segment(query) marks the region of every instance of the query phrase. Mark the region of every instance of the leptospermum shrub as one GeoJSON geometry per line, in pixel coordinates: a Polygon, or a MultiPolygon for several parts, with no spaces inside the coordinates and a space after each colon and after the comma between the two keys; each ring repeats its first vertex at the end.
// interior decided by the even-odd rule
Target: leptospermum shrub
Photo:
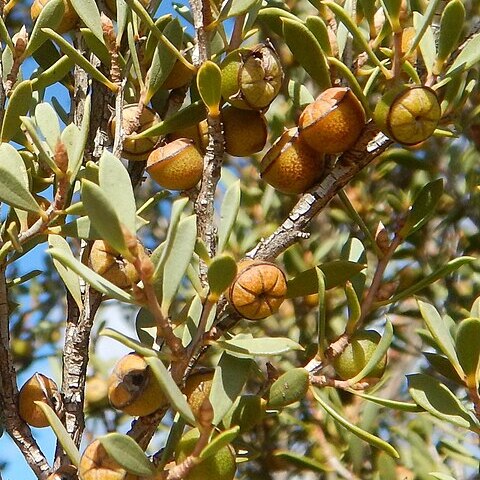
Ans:
{"type": "MultiPolygon", "coordinates": [[[[12,439],[38,479],[199,479],[208,474],[212,479],[468,479],[478,470],[480,421],[480,280],[478,263],[480,211],[479,168],[480,131],[478,78],[480,55],[478,2],[405,0],[318,1],[192,0],[187,4],[156,0],[12,0],[0,3],[1,72],[0,95],[0,198],[2,205],[0,244],[0,390],[2,431],[12,439]],[[131,354],[114,358],[98,346],[108,336],[131,354]],[[59,444],[52,449],[32,426],[53,430],[59,444]],[[30,378],[23,387],[16,380],[21,373],[30,378]],[[45,356],[57,368],[45,369],[45,356]]],[[[11,472],[18,466],[4,457],[11,472]]]]}

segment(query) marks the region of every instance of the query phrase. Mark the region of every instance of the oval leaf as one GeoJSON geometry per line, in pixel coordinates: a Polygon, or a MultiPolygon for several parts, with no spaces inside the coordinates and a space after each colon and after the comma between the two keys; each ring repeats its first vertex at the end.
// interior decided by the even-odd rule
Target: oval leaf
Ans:
{"type": "Polygon", "coordinates": [[[304,350],[303,347],[296,342],[288,338],[278,337],[248,338],[240,337],[240,335],[230,340],[218,341],[215,343],[221,348],[235,354],[266,356],[279,355],[294,350],[304,350]]]}
{"type": "Polygon", "coordinates": [[[105,149],[99,161],[99,183],[100,187],[109,200],[122,224],[128,229],[130,233],[135,234],[136,230],[136,205],[132,186],[129,174],[121,161],[111,153],[105,149]]]}
{"type": "Polygon", "coordinates": [[[83,204],[87,212],[92,224],[106,242],[107,242],[118,252],[128,259],[132,256],[127,248],[124,234],[114,205],[100,187],[88,180],[83,179],[81,188],[83,204]]]}
{"type": "MultiPolygon", "coordinates": [[[[325,287],[327,290],[340,285],[344,284],[358,273],[365,269],[365,265],[351,261],[341,260],[328,262],[318,266],[325,276],[325,287]]],[[[314,267],[299,274],[294,278],[287,281],[287,298],[311,295],[318,292],[318,278],[314,267]]]]}
{"type": "Polygon", "coordinates": [[[453,339],[444,321],[435,308],[431,305],[419,300],[417,300],[421,314],[425,322],[428,329],[442,352],[446,355],[450,362],[457,372],[460,378],[464,378],[464,373],[460,364],[456,353],[453,339]]]}
{"type": "Polygon", "coordinates": [[[221,357],[216,367],[209,398],[214,410],[214,417],[213,424],[218,425],[222,420],[232,406],[236,399],[240,394],[249,376],[252,366],[252,362],[250,359],[240,358],[224,352],[221,357]]]}
{"type": "Polygon", "coordinates": [[[220,255],[214,258],[208,267],[207,276],[210,289],[211,301],[216,302],[220,296],[230,285],[234,279],[237,273],[237,262],[229,255],[223,254],[225,255],[220,255]]]}
{"type": "Polygon", "coordinates": [[[429,376],[421,374],[407,375],[410,394],[415,402],[432,415],[442,420],[467,429],[475,426],[475,424],[465,408],[451,391],[437,380],[429,376]]]}
{"type": "Polygon", "coordinates": [[[302,66],[323,91],[331,86],[330,75],[326,58],[316,38],[303,23],[285,18],[283,19],[283,29],[285,41],[292,52],[295,58],[302,66]]]}
{"type": "Polygon", "coordinates": [[[24,163],[20,155],[14,147],[6,143],[0,144],[0,201],[19,209],[36,213],[43,212],[28,189],[26,180],[26,171],[24,163]]]}
{"type": "Polygon", "coordinates": [[[80,18],[93,34],[97,37],[100,42],[104,43],[101,17],[95,0],[70,0],[70,2],[74,8],[80,18]]]}
{"type": "Polygon", "coordinates": [[[225,193],[220,210],[220,221],[218,229],[218,252],[222,253],[227,245],[229,238],[237,217],[240,205],[241,196],[240,179],[231,184],[225,193]]]}
{"type": "Polygon", "coordinates": [[[199,93],[211,116],[216,116],[220,115],[219,106],[221,99],[221,86],[222,78],[220,69],[216,64],[211,61],[206,61],[200,68],[197,75],[197,85],[199,93]]]}
{"type": "Polygon", "coordinates": [[[19,131],[21,123],[21,117],[28,113],[32,99],[32,83],[30,80],[26,80],[16,85],[11,95],[3,118],[2,129],[0,134],[2,142],[9,142],[15,135],[19,131]]]}
{"type": "Polygon", "coordinates": [[[240,430],[240,426],[235,426],[227,430],[222,432],[211,439],[208,445],[204,448],[199,457],[204,460],[216,454],[220,450],[231,443],[238,435],[240,430]]]}
{"type": "Polygon", "coordinates": [[[465,378],[467,387],[473,389],[478,388],[478,378],[480,366],[480,319],[476,318],[469,318],[461,321],[458,327],[455,340],[455,347],[460,364],[465,374],[466,378],[465,378]]]}

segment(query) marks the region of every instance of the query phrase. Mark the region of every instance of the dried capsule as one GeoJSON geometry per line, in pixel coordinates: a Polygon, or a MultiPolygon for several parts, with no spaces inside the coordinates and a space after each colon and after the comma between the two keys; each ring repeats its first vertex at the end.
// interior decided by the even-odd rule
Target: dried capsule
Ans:
{"type": "Polygon", "coordinates": [[[231,285],[228,292],[228,299],[233,308],[243,317],[250,320],[257,320],[265,318],[277,312],[285,298],[287,289],[286,278],[282,270],[274,264],[269,262],[257,260],[247,260],[239,263],[238,273],[231,285]]]}
{"type": "MultiPolygon", "coordinates": [[[[64,13],[59,25],[55,28],[56,32],[62,34],[67,32],[71,30],[78,24],[79,18],[70,1],[68,0],[63,0],[64,8],[64,13]]],[[[32,5],[30,12],[32,20],[35,21],[38,17],[43,8],[50,0],[35,0],[32,5]]]]}
{"type": "Polygon", "coordinates": [[[99,440],[96,440],[87,446],[80,460],[79,467],[79,476],[80,480],[138,480],[138,476],[129,473],[114,460],[110,457],[105,449],[102,445],[99,440]]]}
{"type": "Polygon", "coordinates": [[[165,404],[166,400],[161,387],[153,373],[143,357],[135,353],[130,353],[119,360],[108,380],[108,395],[111,405],[118,410],[132,416],[144,416],[153,413],[165,404]]]}
{"type": "Polygon", "coordinates": [[[242,110],[231,106],[227,106],[221,110],[224,131],[225,145],[226,152],[232,156],[243,157],[249,156],[262,150],[266,144],[268,132],[265,118],[261,112],[254,110],[242,110]]]}
{"type": "MultiPolygon", "coordinates": [[[[107,243],[103,240],[96,240],[92,246],[89,259],[91,268],[97,273],[118,287],[124,289],[130,288],[140,280],[139,275],[133,264],[124,258],[107,243]]],[[[139,251],[141,256],[146,256],[144,248],[140,246],[139,251]]]]}
{"type": "Polygon", "coordinates": [[[265,155],[262,160],[260,166],[261,177],[276,189],[284,193],[291,194],[296,194],[305,192],[320,180],[324,174],[324,155],[314,150],[299,137],[297,128],[293,128],[284,132],[265,155]]]}
{"type": "Polygon", "coordinates": [[[272,45],[266,44],[259,44],[250,49],[244,48],[233,51],[225,58],[222,64],[222,95],[224,99],[237,108],[259,110],[267,108],[279,93],[283,79],[283,70],[279,59],[272,45]]]}
{"type": "Polygon", "coordinates": [[[22,387],[19,393],[19,413],[22,419],[31,426],[41,428],[49,426],[49,423],[45,415],[39,406],[35,404],[36,401],[43,402],[49,405],[52,409],[57,410],[59,401],[59,394],[57,385],[53,380],[39,373],[35,373],[22,387]]]}
{"type": "MultiPolygon", "coordinates": [[[[155,111],[148,107],[144,107],[138,121],[139,125],[132,134],[126,137],[123,144],[122,156],[127,159],[133,161],[145,161],[154,148],[159,138],[158,136],[154,136],[145,138],[137,139],[131,138],[134,134],[138,134],[146,130],[156,124],[160,122],[160,118],[155,111]]],[[[124,130],[128,132],[132,132],[132,124],[135,123],[138,110],[138,104],[130,104],[123,107],[122,116],[122,122],[124,130]]],[[[110,129],[110,134],[113,140],[115,136],[116,124],[116,118],[112,117],[109,123],[110,129]]]]}
{"type": "Polygon", "coordinates": [[[147,171],[154,181],[164,188],[175,190],[187,190],[194,187],[201,179],[203,171],[203,158],[201,154],[194,144],[192,140],[185,138],[180,138],[154,150],[149,156],[147,164],[147,171]]]}
{"type": "MultiPolygon", "coordinates": [[[[365,366],[372,356],[377,346],[381,339],[381,335],[377,332],[372,330],[357,331],[350,340],[350,342],[342,353],[338,356],[334,358],[333,367],[340,378],[347,380],[356,376],[365,366]]],[[[368,375],[369,378],[380,378],[384,373],[386,366],[386,357],[385,355],[368,375]]]]}
{"type": "Polygon", "coordinates": [[[306,107],[299,118],[299,130],[301,138],[311,147],[317,151],[329,154],[336,154],[347,150],[355,144],[365,123],[365,112],[360,102],[349,88],[336,87],[327,89],[318,96],[316,100],[306,107]]]}
{"type": "Polygon", "coordinates": [[[405,87],[403,86],[398,88],[391,90],[385,94],[377,105],[374,112],[374,119],[380,129],[388,136],[397,142],[406,145],[414,145],[423,141],[430,137],[434,132],[441,117],[441,108],[436,94],[431,88],[423,86],[417,86],[405,87]]]}

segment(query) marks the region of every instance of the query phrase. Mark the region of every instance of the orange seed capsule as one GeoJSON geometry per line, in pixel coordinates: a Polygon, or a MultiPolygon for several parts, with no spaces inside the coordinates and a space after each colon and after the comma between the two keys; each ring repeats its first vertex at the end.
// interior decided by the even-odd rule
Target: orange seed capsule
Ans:
{"type": "Polygon", "coordinates": [[[329,154],[337,154],[347,150],[353,146],[358,138],[365,123],[365,112],[360,102],[349,88],[335,87],[326,90],[319,95],[316,100],[306,107],[299,118],[299,129],[301,138],[311,147],[317,151],[329,154]]]}
{"type": "Polygon", "coordinates": [[[118,410],[132,416],[144,416],[153,413],[165,404],[166,400],[161,387],[153,373],[143,357],[135,353],[131,353],[121,358],[115,367],[108,380],[108,395],[111,405],[118,410]]]}
{"type": "Polygon", "coordinates": [[[320,180],[324,174],[324,155],[314,150],[299,137],[297,128],[293,128],[284,132],[265,155],[262,160],[260,166],[261,177],[276,189],[287,194],[297,194],[305,192],[320,180]]]}
{"type": "Polygon", "coordinates": [[[284,300],[286,295],[287,288],[285,275],[281,269],[273,263],[257,260],[247,260],[239,263],[239,272],[229,289],[228,294],[229,301],[233,308],[243,317],[250,320],[257,320],[265,318],[277,312],[284,300]]]}
{"type": "Polygon", "coordinates": [[[147,164],[147,171],[154,181],[164,188],[172,190],[187,190],[194,187],[201,179],[203,171],[203,157],[190,139],[184,138],[179,138],[163,146],[156,149],[150,154],[147,164]]]}
{"type": "Polygon", "coordinates": [[[31,426],[41,428],[49,426],[49,422],[40,407],[34,403],[37,401],[44,402],[55,410],[57,406],[58,396],[59,395],[58,388],[55,382],[49,378],[39,373],[35,373],[22,387],[19,393],[19,413],[22,419],[31,426]]]}
{"type": "Polygon", "coordinates": [[[137,476],[128,473],[114,460],[110,457],[105,449],[102,445],[99,440],[95,440],[85,450],[80,460],[79,467],[79,476],[80,480],[138,480],[137,476]]]}

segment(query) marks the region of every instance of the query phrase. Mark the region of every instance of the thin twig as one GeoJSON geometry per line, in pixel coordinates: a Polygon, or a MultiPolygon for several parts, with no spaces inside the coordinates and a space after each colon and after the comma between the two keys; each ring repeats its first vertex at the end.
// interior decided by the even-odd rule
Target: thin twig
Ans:
{"type": "Polygon", "coordinates": [[[44,480],[50,472],[50,467],[43,452],[40,449],[32,435],[30,428],[22,419],[19,414],[18,407],[18,391],[16,381],[16,374],[11,353],[9,347],[9,315],[8,298],[5,274],[5,265],[0,266],[0,402],[5,420],[5,426],[6,430],[21,451],[24,457],[38,479],[44,480]]]}

